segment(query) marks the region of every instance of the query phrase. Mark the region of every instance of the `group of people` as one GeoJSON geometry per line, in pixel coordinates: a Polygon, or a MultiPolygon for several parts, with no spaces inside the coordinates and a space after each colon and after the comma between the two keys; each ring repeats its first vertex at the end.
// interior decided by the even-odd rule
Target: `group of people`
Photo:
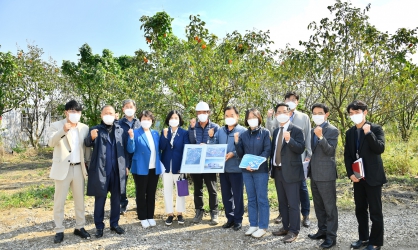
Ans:
{"type": "MultiPolygon", "coordinates": [[[[307,235],[312,239],[324,239],[321,248],[330,248],[336,244],[338,224],[338,214],[336,202],[336,182],[337,174],[335,157],[339,130],[328,122],[329,108],[324,104],[318,103],[311,106],[313,129],[309,116],[296,110],[300,98],[294,91],[285,95],[284,100],[267,113],[266,127],[262,127],[263,119],[259,110],[255,108],[245,111],[244,126],[239,125],[240,113],[236,107],[230,105],[224,109],[225,125],[220,126],[209,119],[211,111],[208,103],[200,102],[195,107],[197,119],[191,119],[188,130],[183,129],[184,121],[181,114],[174,110],[168,113],[164,122],[165,126],[160,133],[150,128],[156,121],[151,111],[143,111],[136,117],[136,103],[130,99],[123,101],[124,118],[117,121],[115,117],[115,109],[108,104],[101,109],[101,124],[90,128],[80,122],[82,107],[74,99],[65,105],[65,119],[52,124],[49,131],[49,145],[54,148],[53,161],[50,177],[55,180],[54,210],[55,234],[54,243],[62,242],[64,235],[64,205],[68,189],[72,189],[74,199],[76,222],[74,234],[89,240],[90,235],[84,228],[84,182],[87,178],[87,195],[95,197],[94,213],[95,237],[102,237],[104,226],[104,208],[108,192],[110,192],[110,230],[120,234],[126,233],[118,224],[120,215],[126,213],[128,202],[126,195],[126,181],[130,171],[135,182],[136,212],[143,228],[157,226],[154,218],[156,190],[160,174],[163,180],[165,211],[167,215],[165,223],[169,227],[175,219],[180,224],[184,224],[185,197],[176,195],[175,216],[173,202],[173,188],[181,177],[180,170],[185,144],[227,144],[224,173],[219,174],[223,204],[227,221],[221,228],[233,228],[236,232],[242,228],[244,209],[243,187],[247,192],[249,227],[244,235],[259,238],[266,234],[270,218],[270,208],[268,196],[268,177],[274,178],[279,206],[279,214],[275,221],[281,228],[271,233],[275,236],[283,236],[283,242],[290,243],[297,239],[301,226],[309,227],[310,202],[306,181],[307,176],[311,179],[311,188],[318,229],[316,233],[307,235]],[[245,154],[260,156],[267,160],[257,168],[239,168],[241,160],[245,154]],[[308,164],[308,170],[305,176],[303,164],[308,164]]],[[[383,219],[381,197],[382,186],[386,181],[381,155],[384,150],[384,134],[381,126],[366,121],[367,105],[361,101],[354,101],[348,105],[347,112],[355,125],[347,131],[344,158],[348,178],[353,181],[359,239],[351,244],[352,248],[379,249],[383,244],[383,219]],[[363,162],[365,177],[358,179],[353,172],[352,163],[361,158],[363,162]],[[369,234],[369,215],[373,226],[369,234]]],[[[195,215],[192,222],[200,223],[204,215],[203,186],[206,185],[209,195],[210,225],[218,225],[217,173],[193,174],[195,215]]]]}

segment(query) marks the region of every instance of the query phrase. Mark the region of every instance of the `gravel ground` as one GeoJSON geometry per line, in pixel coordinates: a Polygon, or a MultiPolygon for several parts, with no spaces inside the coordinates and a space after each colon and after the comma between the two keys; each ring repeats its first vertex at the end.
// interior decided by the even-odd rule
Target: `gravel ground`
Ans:
{"type": "MultiPolygon", "coordinates": [[[[99,239],[94,238],[93,208],[92,197],[87,197],[86,202],[87,223],[86,229],[93,236],[91,240],[83,240],[72,234],[74,224],[72,204],[68,201],[65,218],[66,228],[64,242],[57,244],[53,244],[54,224],[52,220],[52,210],[43,208],[31,209],[15,209],[0,213],[0,249],[136,249],[270,249],[319,249],[322,240],[312,240],[307,237],[308,233],[316,233],[316,219],[312,210],[311,215],[311,228],[302,227],[297,241],[289,244],[284,244],[279,237],[273,236],[271,232],[277,230],[280,226],[270,223],[268,233],[260,239],[256,239],[243,235],[249,225],[247,216],[244,218],[243,229],[237,232],[230,229],[222,229],[221,225],[226,221],[224,215],[220,215],[220,224],[216,226],[209,226],[210,215],[206,214],[201,224],[191,225],[191,218],[194,213],[189,201],[186,216],[186,224],[182,226],[176,224],[176,220],[171,227],[165,226],[162,216],[162,210],[157,211],[157,226],[152,228],[144,229],[140,226],[140,222],[136,218],[136,214],[132,205],[125,216],[121,216],[120,225],[126,230],[126,234],[120,235],[110,232],[109,227],[105,229],[103,238],[99,239]]],[[[402,197],[394,198],[384,197],[385,239],[384,249],[418,249],[418,205],[416,201],[416,195],[406,198],[402,197]]],[[[339,226],[337,244],[333,249],[350,249],[350,242],[357,240],[357,224],[353,211],[339,210],[339,226]]],[[[271,223],[277,215],[277,208],[271,211],[271,223]]],[[[108,226],[108,209],[105,222],[108,226]]],[[[130,199],[131,204],[135,204],[134,200],[130,199]]]]}

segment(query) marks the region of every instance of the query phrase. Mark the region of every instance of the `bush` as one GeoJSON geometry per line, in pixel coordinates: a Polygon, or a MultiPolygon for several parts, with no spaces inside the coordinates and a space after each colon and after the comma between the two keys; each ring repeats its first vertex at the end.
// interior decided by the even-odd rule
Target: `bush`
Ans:
{"type": "MultiPolygon", "coordinates": [[[[418,131],[413,132],[408,142],[403,141],[399,134],[399,132],[395,126],[388,125],[384,127],[385,135],[385,151],[382,155],[383,162],[385,171],[387,175],[407,175],[418,176],[418,131]]],[[[346,171],[344,161],[344,146],[342,143],[340,137],[336,155],[337,167],[337,173],[339,178],[346,178],[346,171]]]]}

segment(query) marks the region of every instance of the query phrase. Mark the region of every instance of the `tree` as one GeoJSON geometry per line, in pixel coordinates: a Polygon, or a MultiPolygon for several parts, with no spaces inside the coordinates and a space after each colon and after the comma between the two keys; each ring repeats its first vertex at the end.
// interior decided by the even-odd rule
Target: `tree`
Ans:
{"type": "Polygon", "coordinates": [[[125,90],[126,84],[122,70],[122,67],[127,68],[131,59],[126,56],[119,58],[115,58],[110,50],[104,49],[101,56],[93,53],[91,48],[88,44],[84,44],[79,50],[79,54],[80,58],[77,64],[69,61],[64,61],[62,65],[62,71],[68,78],[69,84],[74,90],[75,96],[79,96],[84,106],[82,120],[91,126],[101,123],[100,113],[102,106],[106,104],[112,105],[116,107],[126,96],[125,90]]]}
{"type": "Polygon", "coordinates": [[[60,87],[62,86],[59,69],[56,64],[51,58],[49,62],[45,62],[42,58],[43,50],[35,45],[27,45],[28,51],[26,52],[21,51],[19,54],[22,66],[24,70],[19,84],[24,91],[22,97],[25,101],[20,103],[19,108],[26,121],[22,126],[24,131],[28,137],[31,145],[35,148],[39,146],[41,137],[44,135],[47,124],[53,117],[59,115],[55,112],[62,100],[61,97],[63,96],[60,87]]]}
{"type": "Polygon", "coordinates": [[[24,72],[23,64],[21,63],[22,59],[23,52],[18,50],[18,55],[14,56],[11,52],[4,53],[0,51],[0,116],[5,113],[15,108],[19,107],[20,104],[25,101],[26,95],[24,94],[26,90],[25,88],[26,86],[21,84],[21,82],[24,72]]]}
{"type": "MultiPolygon", "coordinates": [[[[334,5],[327,7],[334,16],[332,20],[324,17],[319,23],[313,22],[307,27],[313,31],[309,41],[299,42],[305,49],[301,51],[290,48],[284,49],[285,62],[297,68],[297,72],[291,71],[287,72],[291,77],[301,79],[304,89],[309,91],[310,101],[314,102],[319,101],[330,105],[332,113],[331,119],[335,121],[341,131],[345,131],[351,124],[347,120],[347,115],[345,109],[348,103],[356,99],[361,99],[370,105],[368,119],[383,125],[394,118],[390,112],[393,107],[394,94],[391,90],[396,83],[393,78],[405,61],[405,56],[412,51],[409,44],[416,39],[414,30],[401,29],[394,35],[380,32],[367,21],[369,17],[365,14],[370,8],[370,4],[362,11],[358,8],[353,7],[351,3],[337,1],[334,5]]],[[[343,133],[340,134],[344,140],[343,133]]]]}

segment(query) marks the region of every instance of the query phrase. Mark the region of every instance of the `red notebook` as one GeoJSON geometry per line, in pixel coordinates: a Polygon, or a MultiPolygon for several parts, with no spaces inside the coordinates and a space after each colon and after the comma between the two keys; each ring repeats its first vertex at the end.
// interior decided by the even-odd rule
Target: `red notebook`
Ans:
{"type": "Polygon", "coordinates": [[[352,163],[352,169],[356,178],[360,179],[364,179],[365,177],[364,167],[363,163],[362,158],[359,158],[359,159],[352,163]]]}

